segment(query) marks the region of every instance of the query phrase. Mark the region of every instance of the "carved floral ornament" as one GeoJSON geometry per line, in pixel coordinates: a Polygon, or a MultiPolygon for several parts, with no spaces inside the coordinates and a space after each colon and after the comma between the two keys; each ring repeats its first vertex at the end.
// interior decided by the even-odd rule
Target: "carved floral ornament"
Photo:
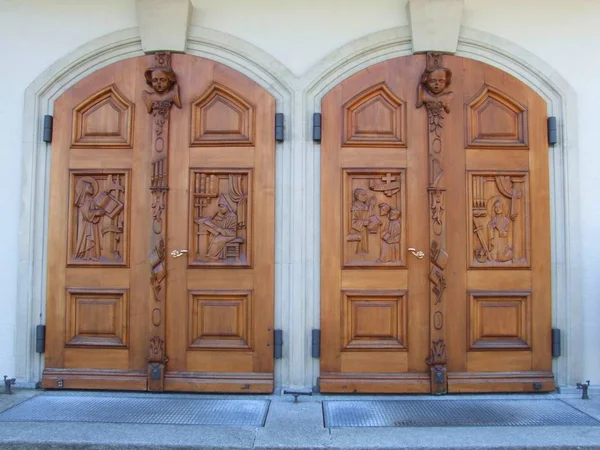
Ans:
{"type": "Polygon", "coordinates": [[[164,365],[168,360],[165,354],[164,343],[165,326],[162,322],[163,310],[166,300],[166,283],[167,275],[166,248],[165,244],[167,235],[166,222],[162,220],[167,210],[169,146],[169,112],[172,105],[182,108],[176,76],[171,67],[171,55],[165,51],[154,54],[155,65],[144,72],[146,83],[153,89],[141,92],[148,113],[152,115],[151,179],[150,184],[152,217],[150,225],[151,233],[149,263],[150,274],[149,278],[154,304],[150,322],[152,326],[154,336],[150,340],[148,352],[148,389],[152,391],[163,391],[164,365]]]}
{"type": "Polygon", "coordinates": [[[449,113],[454,94],[449,88],[452,80],[452,71],[443,66],[441,53],[428,53],[426,59],[426,68],[422,75],[417,88],[417,109],[424,106],[427,111],[428,128],[429,180],[428,188],[430,208],[430,272],[429,276],[430,286],[431,326],[430,331],[431,345],[430,354],[426,361],[431,371],[431,393],[440,394],[446,393],[447,389],[444,317],[445,309],[444,294],[446,290],[447,280],[445,269],[449,256],[446,250],[446,224],[444,215],[446,195],[444,183],[444,152],[443,129],[445,114],[449,113]]]}

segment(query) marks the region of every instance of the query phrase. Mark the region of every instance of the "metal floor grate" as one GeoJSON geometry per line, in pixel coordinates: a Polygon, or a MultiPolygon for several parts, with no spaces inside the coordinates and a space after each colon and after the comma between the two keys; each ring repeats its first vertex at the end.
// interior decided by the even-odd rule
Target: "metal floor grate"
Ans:
{"type": "Polygon", "coordinates": [[[0,414],[0,421],[89,422],[152,424],[249,426],[263,427],[270,404],[270,400],[232,400],[161,397],[151,396],[146,397],[134,396],[96,396],[74,395],[65,396],[47,395],[39,395],[16,406],[0,414]]]}
{"type": "Polygon", "coordinates": [[[464,426],[507,426],[600,425],[600,422],[559,400],[386,400],[380,401],[323,401],[325,426],[329,428],[344,427],[425,427],[464,426]]]}

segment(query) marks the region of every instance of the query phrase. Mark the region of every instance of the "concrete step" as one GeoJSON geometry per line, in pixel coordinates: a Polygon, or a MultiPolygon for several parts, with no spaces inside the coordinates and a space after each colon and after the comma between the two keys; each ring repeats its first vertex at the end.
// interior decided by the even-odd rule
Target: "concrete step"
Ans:
{"type": "MultiPolygon", "coordinates": [[[[37,421],[33,422],[12,422],[0,421],[0,449],[260,449],[350,449],[354,450],[421,449],[600,449],[600,426],[499,426],[477,427],[387,427],[325,428],[323,420],[323,400],[411,399],[431,401],[433,397],[407,396],[325,396],[301,397],[296,404],[291,396],[215,396],[180,394],[172,394],[171,397],[203,399],[270,399],[270,407],[264,426],[157,425],[153,424],[37,421]]],[[[519,400],[539,403],[539,399],[558,399],[600,421],[600,399],[581,400],[572,395],[547,395],[473,396],[446,396],[437,401],[460,400],[519,400]]],[[[40,395],[40,391],[18,390],[12,396],[0,395],[0,411],[4,411],[34,396],[40,395]]],[[[153,394],[65,392],[42,393],[42,395],[72,396],[76,395],[103,396],[125,395],[147,398],[153,394]]],[[[52,410],[46,419],[52,419],[52,410]]]]}

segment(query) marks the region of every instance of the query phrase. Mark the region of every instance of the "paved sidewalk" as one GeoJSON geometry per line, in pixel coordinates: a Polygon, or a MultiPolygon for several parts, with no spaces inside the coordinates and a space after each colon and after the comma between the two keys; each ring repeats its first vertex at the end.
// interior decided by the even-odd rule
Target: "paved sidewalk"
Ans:
{"type": "MultiPolygon", "coordinates": [[[[431,396],[324,396],[302,397],[296,404],[290,396],[237,396],[197,395],[193,398],[216,399],[270,399],[271,404],[264,427],[201,426],[195,425],[154,425],[72,422],[0,422],[0,449],[202,449],[351,449],[355,450],[416,449],[600,449],[600,426],[500,427],[338,428],[325,428],[323,423],[322,400],[411,399],[432,400],[431,396]]],[[[518,399],[522,400],[559,399],[600,421],[600,394],[585,402],[574,395],[545,394],[541,395],[443,396],[438,401],[456,399],[518,399]]],[[[0,413],[43,392],[31,390],[18,390],[11,396],[0,394],[0,413]]],[[[114,395],[114,393],[65,392],[55,392],[50,395],[114,395]]],[[[154,394],[135,394],[148,398],[154,394]]],[[[171,394],[188,397],[192,394],[171,394]]]]}

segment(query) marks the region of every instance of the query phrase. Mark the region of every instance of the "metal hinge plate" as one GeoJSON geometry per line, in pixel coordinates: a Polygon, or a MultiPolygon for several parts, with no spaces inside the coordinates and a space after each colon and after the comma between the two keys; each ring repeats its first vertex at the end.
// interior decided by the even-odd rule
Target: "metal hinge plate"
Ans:
{"type": "Polygon", "coordinates": [[[274,354],[274,359],[280,359],[282,358],[283,348],[283,333],[281,329],[276,329],[275,328],[273,337],[274,339],[274,346],[273,350],[274,354]]]}
{"type": "Polygon", "coordinates": [[[278,142],[283,142],[284,140],[284,114],[282,113],[276,113],[275,116],[275,140],[278,142]]]}
{"type": "Polygon", "coordinates": [[[556,117],[552,116],[547,118],[548,132],[548,141],[549,145],[555,145],[558,141],[557,125],[557,121],[556,117]]]}
{"type": "Polygon", "coordinates": [[[312,349],[311,354],[313,358],[320,358],[321,335],[321,330],[319,329],[313,329],[312,332],[312,349]]]}
{"type": "Polygon", "coordinates": [[[44,353],[45,351],[45,342],[46,326],[41,324],[36,326],[36,353],[44,353]]]}
{"type": "Polygon", "coordinates": [[[43,142],[47,143],[51,143],[52,142],[53,134],[53,116],[51,115],[46,115],[44,116],[43,125],[43,136],[42,138],[43,142]]]}
{"type": "Polygon", "coordinates": [[[313,116],[313,141],[317,142],[321,142],[322,130],[322,114],[320,113],[314,113],[313,116]]]}
{"type": "Polygon", "coordinates": [[[552,339],[552,356],[553,358],[557,358],[561,356],[561,330],[557,328],[553,328],[551,333],[552,339]]]}

